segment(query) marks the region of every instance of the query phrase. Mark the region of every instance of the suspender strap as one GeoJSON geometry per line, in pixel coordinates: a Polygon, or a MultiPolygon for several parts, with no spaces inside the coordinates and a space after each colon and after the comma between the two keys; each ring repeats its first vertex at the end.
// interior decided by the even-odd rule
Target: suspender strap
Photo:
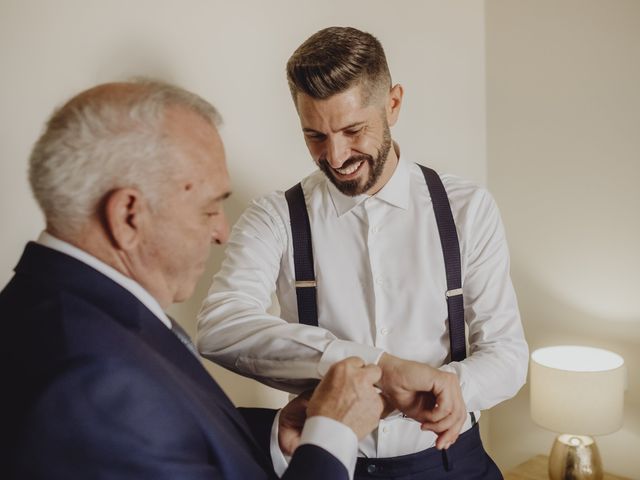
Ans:
{"type": "Polygon", "coordinates": [[[285,196],[289,209],[292,234],[293,250],[295,270],[297,304],[299,323],[315,326],[318,326],[318,321],[316,291],[316,286],[310,224],[303,191],[300,182],[285,192],[285,196]]]}
{"type": "Polygon", "coordinates": [[[419,165],[425,178],[430,194],[438,228],[445,264],[447,283],[446,299],[448,311],[451,361],[462,361],[466,356],[464,312],[462,289],[460,248],[455,224],[446,191],[438,174],[432,169],[419,165]]]}

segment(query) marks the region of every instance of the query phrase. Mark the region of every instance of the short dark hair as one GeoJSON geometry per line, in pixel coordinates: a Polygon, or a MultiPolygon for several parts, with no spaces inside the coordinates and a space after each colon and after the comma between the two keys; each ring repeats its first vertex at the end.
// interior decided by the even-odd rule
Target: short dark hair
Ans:
{"type": "Polygon", "coordinates": [[[287,62],[287,77],[292,96],[295,102],[300,91],[316,99],[325,99],[349,89],[358,83],[362,85],[363,103],[368,105],[373,94],[377,93],[384,88],[388,91],[391,86],[391,77],[382,45],[373,35],[351,27],[329,27],[315,33],[296,49],[287,62]]]}

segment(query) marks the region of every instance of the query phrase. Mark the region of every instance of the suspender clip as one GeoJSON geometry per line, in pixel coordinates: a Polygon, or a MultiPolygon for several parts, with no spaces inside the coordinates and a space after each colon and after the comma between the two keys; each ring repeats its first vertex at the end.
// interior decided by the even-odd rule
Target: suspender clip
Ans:
{"type": "Polygon", "coordinates": [[[307,280],[305,281],[296,281],[295,283],[295,287],[298,288],[314,288],[317,286],[317,282],[314,280],[307,280]]]}
{"type": "Polygon", "coordinates": [[[459,289],[448,290],[445,294],[447,298],[449,298],[455,296],[462,295],[463,293],[463,289],[461,288],[457,288],[459,289]]]}

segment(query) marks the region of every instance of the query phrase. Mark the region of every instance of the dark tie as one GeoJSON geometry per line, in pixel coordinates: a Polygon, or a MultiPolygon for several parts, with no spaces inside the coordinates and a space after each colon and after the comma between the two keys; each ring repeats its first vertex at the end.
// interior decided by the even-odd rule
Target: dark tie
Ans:
{"type": "Polygon", "coordinates": [[[193,343],[188,335],[182,327],[170,316],[168,316],[172,326],[172,330],[178,338],[189,350],[197,358],[199,358],[199,355],[193,343]]]}

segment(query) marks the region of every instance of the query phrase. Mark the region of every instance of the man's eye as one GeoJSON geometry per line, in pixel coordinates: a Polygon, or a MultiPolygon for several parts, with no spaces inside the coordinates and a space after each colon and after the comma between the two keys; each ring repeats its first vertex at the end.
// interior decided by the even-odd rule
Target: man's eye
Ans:
{"type": "Polygon", "coordinates": [[[307,134],[306,137],[309,140],[315,142],[323,141],[325,139],[325,135],[319,134],[307,134]]]}
{"type": "Polygon", "coordinates": [[[219,211],[214,211],[210,212],[206,212],[206,216],[208,217],[212,217],[218,215],[219,215],[219,211]]]}
{"type": "Polygon", "coordinates": [[[345,131],[345,134],[349,136],[354,136],[359,134],[360,132],[361,134],[362,128],[354,130],[349,130],[345,131]]]}

